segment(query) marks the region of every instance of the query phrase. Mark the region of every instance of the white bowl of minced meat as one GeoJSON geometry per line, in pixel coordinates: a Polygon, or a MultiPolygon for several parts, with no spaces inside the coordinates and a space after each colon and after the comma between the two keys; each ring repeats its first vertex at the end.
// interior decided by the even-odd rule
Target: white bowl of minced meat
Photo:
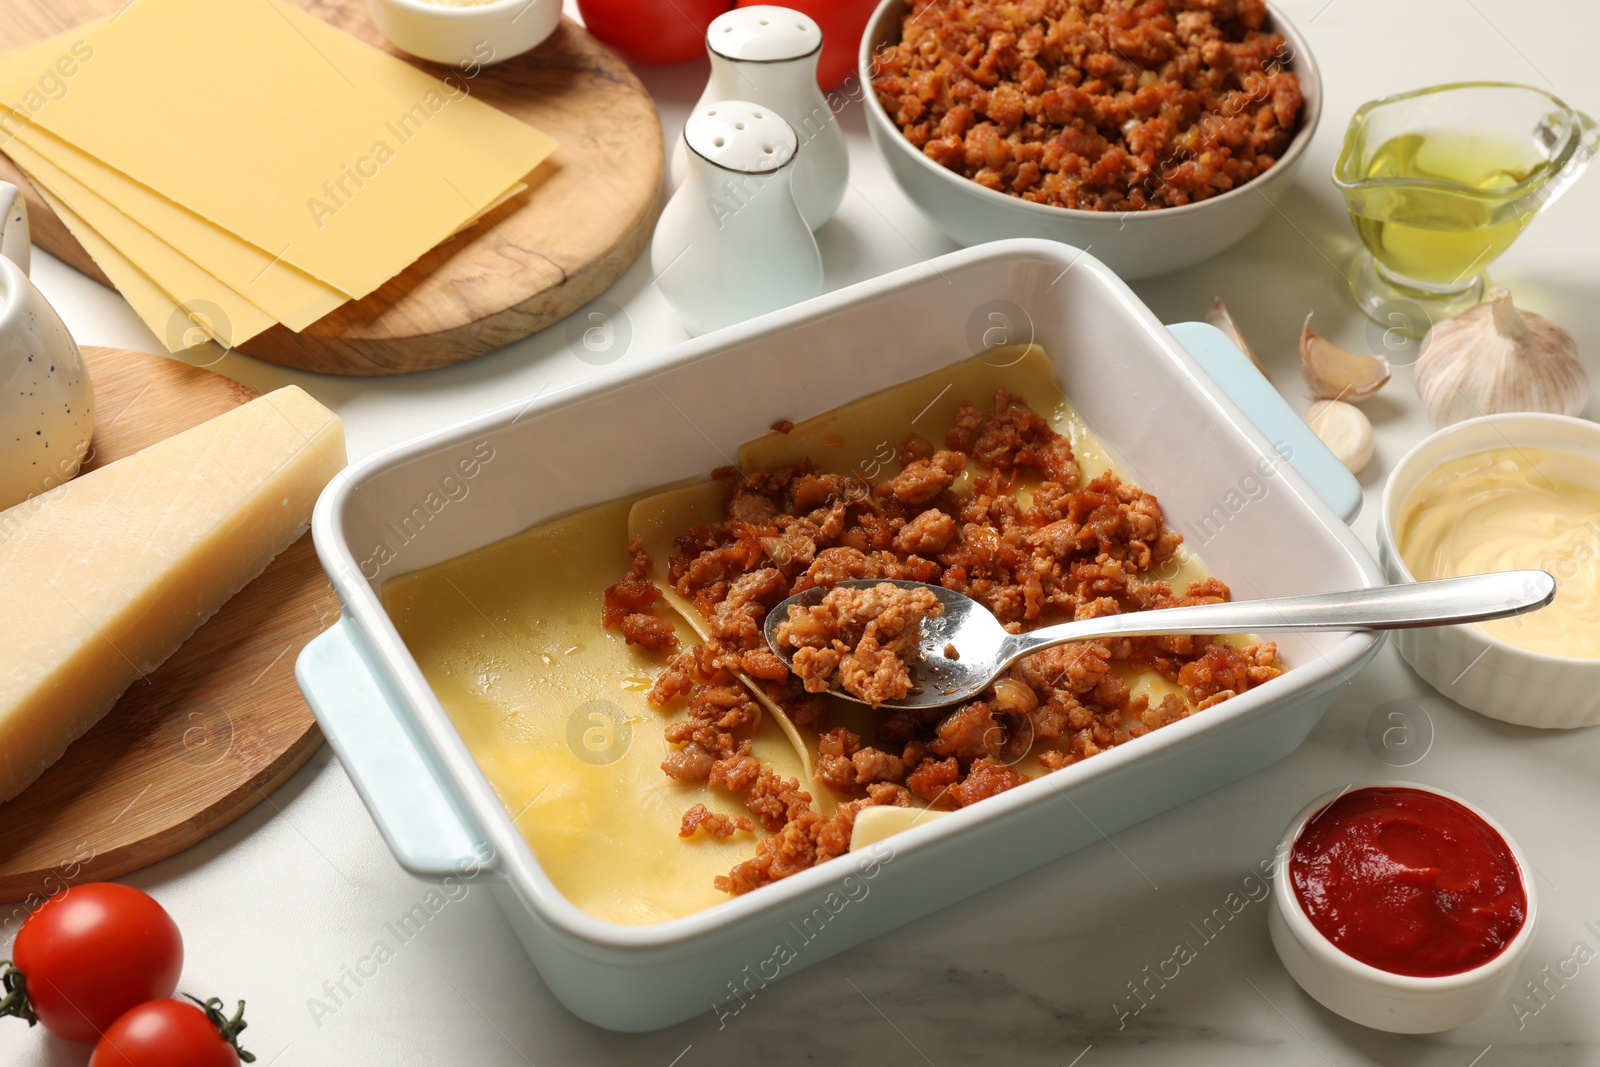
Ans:
{"type": "Polygon", "coordinates": [[[1187,267],[1216,255],[1245,236],[1267,216],[1302,161],[1321,114],[1321,85],[1317,66],[1302,37],[1281,13],[1263,0],[1040,0],[1025,4],[986,0],[883,0],[866,29],[860,57],[869,132],[901,188],[936,225],[965,246],[1008,237],[1045,237],[1088,249],[1125,279],[1140,278],[1187,267]]]}

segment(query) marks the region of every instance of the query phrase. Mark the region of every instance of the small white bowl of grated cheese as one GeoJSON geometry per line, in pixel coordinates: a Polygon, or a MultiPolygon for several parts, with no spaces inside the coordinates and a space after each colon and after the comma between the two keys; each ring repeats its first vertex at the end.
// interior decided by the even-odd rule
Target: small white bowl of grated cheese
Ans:
{"type": "Polygon", "coordinates": [[[419,58],[457,67],[473,76],[479,68],[515,57],[537,47],[559,27],[562,15],[562,0],[369,0],[377,26],[391,42],[404,51],[419,58]]]}

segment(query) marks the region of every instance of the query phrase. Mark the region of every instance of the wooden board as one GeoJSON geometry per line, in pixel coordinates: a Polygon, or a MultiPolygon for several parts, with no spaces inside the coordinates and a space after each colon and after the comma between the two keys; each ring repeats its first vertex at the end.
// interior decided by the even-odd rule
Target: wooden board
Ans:
{"type": "MultiPolygon", "coordinates": [[[[320,746],[322,737],[293,677],[294,663],[304,645],[338,618],[338,602],[318,562],[308,533],[227,604],[149,678],[130,689],[108,715],[23,793],[0,807],[0,902],[46,895],[68,883],[110,879],[172,855],[236,820],[299,769],[320,746]]],[[[172,359],[112,349],[84,349],[94,386],[97,424],[90,468],[112,462],[242,404],[259,394],[243,385],[172,359]]]]}
{"type": "MultiPolygon", "coordinates": [[[[250,356],[289,367],[341,375],[384,375],[448,366],[505,346],[560,320],[607,289],[645,249],[660,211],[664,155],[659,118],[648,92],[620,58],[570,19],[534,52],[483,69],[468,85],[473,96],[555,137],[561,148],[529,178],[530,190],[430,253],[367,298],[347,305],[297,334],[279,325],[239,347],[250,356]]],[[[125,0],[7,0],[0,24],[0,53],[32,43],[123,7],[125,0]]],[[[106,285],[109,281],[8,159],[0,157],[0,177],[25,189],[38,245],[106,285]]],[[[383,38],[370,17],[367,0],[292,0],[317,16],[442,78],[462,72],[406,57],[383,38]]]]}

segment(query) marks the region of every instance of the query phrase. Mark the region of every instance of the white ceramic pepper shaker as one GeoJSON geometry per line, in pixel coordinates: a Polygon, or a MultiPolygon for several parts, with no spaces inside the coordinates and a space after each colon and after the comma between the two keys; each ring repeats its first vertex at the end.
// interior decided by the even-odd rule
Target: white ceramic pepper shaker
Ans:
{"type": "MultiPolygon", "coordinates": [[[[736,7],[714,19],[706,34],[712,74],[695,111],[723,99],[743,99],[770,106],[794,128],[800,145],[794,179],[795,197],[813,231],[834,216],[846,193],[849,169],[847,147],[837,117],[817,84],[817,67],[823,40],[821,29],[809,16],[782,6],[736,7]]],[[[686,155],[681,145],[674,152],[671,171],[674,185],[682,183],[687,170],[686,155]]]]}
{"type": "Polygon", "coordinates": [[[690,333],[698,335],[822,294],[823,266],[816,241],[796,202],[792,184],[798,141],[791,126],[768,106],[732,99],[697,108],[686,123],[683,140],[688,149],[686,178],[661,214],[652,243],[652,267],[661,289],[690,333]]]}

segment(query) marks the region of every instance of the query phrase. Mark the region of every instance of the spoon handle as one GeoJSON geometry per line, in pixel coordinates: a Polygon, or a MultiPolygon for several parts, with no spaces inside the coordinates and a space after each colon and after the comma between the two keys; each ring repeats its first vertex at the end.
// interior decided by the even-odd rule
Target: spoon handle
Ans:
{"type": "Polygon", "coordinates": [[[1002,669],[1029,654],[1067,643],[1103,637],[1181,634],[1216,634],[1395,629],[1482,621],[1520,614],[1546,605],[1556,596],[1555,578],[1541,570],[1519,570],[1347,591],[1142,611],[1065,623],[1011,636],[1001,649],[1002,669]]]}

